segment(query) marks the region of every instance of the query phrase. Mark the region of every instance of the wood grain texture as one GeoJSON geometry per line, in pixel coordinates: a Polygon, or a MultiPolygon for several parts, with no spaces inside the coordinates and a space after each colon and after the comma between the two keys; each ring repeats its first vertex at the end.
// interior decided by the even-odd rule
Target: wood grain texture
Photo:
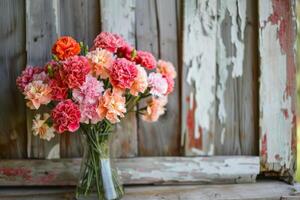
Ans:
{"type": "Polygon", "coordinates": [[[22,95],[17,89],[15,82],[17,77],[25,67],[26,63],[25,30],[25,4],[23,1],[11,0],[5,0],[0,2],[0,11],[2,16],[0,22],[0,41],[1,45],[0,52],[0,78],[1,82],[0,87],[0,133],[0,158],[23,158],[27,156],[26,151],[26,115],[24,101],[22,95]]]}
{"type": "Polygon", "coordinates": [[[255,155],[258,145],[258,131],[255,130],[255,126],[254,113],[257,112],[256,107],[257,106],[255,90],[254,71],[258,67],[257,62],[256,46],[257,40],[255,33],[256,26],[255,11],[255,1],[237,0],[232,0],[224,1],[218,0],[218,12],[219,16],[218,20],[217,47],[217,88],[216,92],[217,100],[216,125],[215,145],[216,155],[255,155]]]}
{"type": "MultiPolygon", "coordinates": [[[[178,59],[177,12],[176,1],[171,0],[159,1],[137,1],[136,17],[137,45],[138,50],[148,51],[152,53],[156,58],[160,59],[167,60],[173,63],[177,72],[179,71],[178,63],[178,59]]],[[[175,83],[174,92],[169,96],[165,114],[159,118],[159,121],[153,123],[145,122],[141,119],[138,120],[138,135],[139,155],[144,156],[170,156],[179,155],[180,147],[180,125],[179,123],[180,119],[179,112],[180,114],[179,95],[179,79],[176,78],[175,83]]]]}
{"type": "MultiPolygon", "coordinates": [[[[177,199],[200,200],[210,200],[214,199],[221,200],[277,200],[293,200],[300,199],[294,191],[294,187],[284,183],[276,181],[260,181],[256,183],[246,184],[211,185],[174,186],[135,186],[125,187],[125,193],[124,200],[138,200],[142,199],[147,200],[172,200],[177,199]]],[[[53,187],[49,188],[19,187],[17,188],[9,188],[1,189],[0,194],[0,199],[15,200],[73,200],[75,187],[53,187]]],[[[91,200],[96,199],[96,195],[94,192],[91,196],[77,199],[79,200],[91,200]]]]}
{"type": "MultiPolygon", "coordinates": [[[[91,0],[87,1],[81,0],[65,0],[59,1],[60,15],[59,13],[60,25],[60,29],[61,35],[67,35],[71,36],[80,42],[81,41],[91,47],[94,39],[100,32],[100,9],[99,0],[91,0]]],[[[65,133],[61,135],[60,140],[60,153],[61,157],[80,157],[82,154],[82,140],[79,131],[75,133],[65,133]]]]}
{"type": "Polygon", "coordinates": [[[295,0],[285,0],[279,1],[273,0],[271,1],[259,1],[259,20],[260,24],[259,31],[260,73],[260,102],[259,106],[260,116],[260,143],[261,171],[267,174],[271,171],[270,175],[278,175],[288,181],[292,182],[295,170],[296,148],[296,135],[295,126],[296,120],[295,113],[296,99],[295,88],[296,84],[295,77],[296,73],[295,55],[296,21],[294,9],[295,9],[295,0]]]}
{"type": "MultiPolygon", "coordinates": [[[[49,1],[31,0],[26,0],[26,38],[27,60],[28,65],[36,66],[38,65],[42,66],[51,59],[51,48],[53,44],[56,40],[59,35],[60,31],[58,13],[58,0],[49,1]]],[[[58,135],[49,142],[40,139],[40,138],[33,136],[31,129],[32,123],[33,112],[28,110],[27,113],[27,149],[28,157],[33,158],[59,158],[59,137],[58,135]]]]}
{"type": "MultiPolygon", "coordinates": [[[[128,185],[143,184],[175,184],[198,183],[208,184],[217,183],[240,183],[255,182],[256,176],[259,172],[259,157],[237,157],[196,157],[192,158],[180,157],[145,157],[122,159],[115,159],[114,161],[124,184],[128,185]]],[[[13,186],[30,185],[57,186],[76,185],[80,166],[81,159],[53,159],[49,160],[5,160],[0,161],[0,186],[13,186]]]]}
{"type": "Polygon", "coordinates": [[[191,0],[184,2],[183,31],[183,58],[182,81],[182,121],[182,140],[184,143],[186,155],[214,155],[214,149],[215,117],[215,110],[216,100],[215,96],[216,74],[216,60],[217,6],[217,0],[205,0],[203,1],[191,0]]]}
{"type": "MultiPolygon", "coordinates": [[[[127,42],[135,47],[135,4],[136,4],[135,0],[126,0],[122,1],[114,0],[100,0],[101,10],[101,25],[102,31],[113,32],[122,35],[127,42]]],[[[111,155],[114,157],[132,157],[137,155],[137,121],[135,113],[131,113],[126,116],[126,118],[116,125],[116,129],[112,138],[111,145],[111,155]]]]}

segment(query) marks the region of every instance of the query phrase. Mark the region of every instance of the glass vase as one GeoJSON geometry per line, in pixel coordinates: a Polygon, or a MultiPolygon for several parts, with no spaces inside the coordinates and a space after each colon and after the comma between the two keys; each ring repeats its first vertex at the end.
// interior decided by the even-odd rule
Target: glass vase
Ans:
{"type": "Polygon", "coordinates": [[[124,194],[123,187],[118,176],[117,170],[111,163],[109,148],[109,137],[111,134],[111,132],[102,132],[91,126],[83,130],[83,139],[84,151],[80,169],[79,181],[77,186],[76,193],[76,197],[86,196],[95,191],[97,194],[99,200],[109,200],[120,199],[124,194]]]}

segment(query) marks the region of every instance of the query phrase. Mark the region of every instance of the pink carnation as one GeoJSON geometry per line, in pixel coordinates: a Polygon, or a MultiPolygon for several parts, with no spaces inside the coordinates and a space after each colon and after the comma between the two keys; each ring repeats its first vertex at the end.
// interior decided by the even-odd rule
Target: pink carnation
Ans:
{"type": "Polygon", "coordinates": [[[62,68],[60,68],[60,75],[64,83],[71,89],[80,87],[84,82],[87,74],[90,72],[90,66],[88,61],[86,57],[82,56],[75,56],[67,58],[63,63],[62,68]]]}
{"type": "Polygon", "coordinates": [[[148,85],[150,88],[150,92],[151,94],[159,97],[162,96],[167,93],[168,87],[168,83],[166,79],[159,73],[157,73],[153,72],[149,74],[148,81],[148,85]]]}
{"type": "Polygon", "coordinates": [[[79,107],[81,114],[80,122],[88,124],[90,121],[92,124],[96,124],[97,122],[101,121],[101,119],[98,113],[97,114],[97,110],[98,104],[96,103],[94,104],[80,104],[79,107]]]}
{"type": "Polygon", "coordinates": [[[151,70],[152,69],[156,68],[156,61],[154,57],[151,53],[143,51],[137,51],[136,63],[141,65],[147,69],[151,70]]]}
{"type": "Polygon", "coordinates": [[[43,68],[39,67],[27,66],[25,70],[23,70],[21,75],[16,79],[16,83],[20,91],[23,92],[26,86],[32,81],[33,81],[34,75],[38,74],[44,71],[43,68]]]}
{"type": "Polygon", "coordinates": [[[166,79],[168,86],[167,93],[166,91],[165,95],[171,94],[169,93],[173,92],[174,88],[174,83],[175,85],[174,80],[174,79],[168,76],[164,76],[165,80],[166,79]]]}
{"type": "Polygon", "coordinates": [[[113,86],[123,89],[129,88],[132,86],[133,82],[137,75],[137,69],[135,63],[127,60],[124,58],[117,58],[113,64],[110,73],[110,79],[113,86]]]}
{"type": "Polygon", "coordinates": [[[86,79],[82,86],[81,85],[78,89],[74,89],[73,92],[73,96],[74,100],[78,102],[80,104],[94,104],[102,94],[103,90],[104,92],[103,83],[99,81],[95,78],[90,75],[89,74],[86,78],[86,79]]]}
{"type": "Polygon", "coordinates": [[[94,43],[94,49],[96,48],[100,48],[105,49],[113,53],[115,53],[119,47],[121,47],[124,43],[124,39],[120,36],[119,35],[108,32],[102,32],[95,38],[94,43]]]}
{"type": "Polygon", "coordinates": [[[68,131],[72,132],[77,131],[80,125],[80,111],[78,106],[69,99],[68,99],[57,104],[55,108],[51,111],[51,116],[53,120],[53,125],[55,129],[58,133],[63,133],[64,131],[68,131]]]}
{"type": "Polygon", "coordinates": [[[157,64],[157,72],[161,73],[163,76],[170,77],[173,79],[176,78],[177,74],[174,67],[172,63],[167,61],[161,60],[159,60],[157,64]]]}

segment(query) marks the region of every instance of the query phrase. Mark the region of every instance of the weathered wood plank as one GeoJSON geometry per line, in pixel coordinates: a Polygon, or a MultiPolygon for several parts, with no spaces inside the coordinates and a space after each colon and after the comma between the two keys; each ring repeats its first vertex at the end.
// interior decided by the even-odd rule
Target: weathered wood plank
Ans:
{"type": "MultiPolygon", "coordinates": [[[[60,27],[61,35],[70,35],[78,41],[82,41],[90,46],[91,46],[94,39],[100,31],[100,16],[99,12],[100,12],[99,0],[91,0],[87,1],[81,0],[65,0],[60,2],[60,27]]],[[[79,131],[75,133],[65,133],[61,135],[60,146],[60,153],[61,157],[78,157],[82,155],[82,140],[79,131]]]]}
{"type": "Polygon", "coordinates": [[[26,64],[25,29],[25,4],[23,1],[11,0],[5,0],[0,2],[0,12],[2,16],[0,22],[0,41],[1,45],[0,52],[0,78],[1,82],[0,87],[0,111],[0,158],[22,158],[26,157],[26,115],[23,96],[21,94],[17,89],[15,82],[16,78],[24,68],[26,64]]]}
{"type": "Polygon", "coordinates": [[[184,2],[183,53],[182,86],[182,133],[183,137],[182,141],[185,142],[185,155],[214,155],[215,114],[215,103],[216,67],[216,44],[217,0],[206,0],[204,1],[190,0],[184,2]]]}
{"type": "MultiPolygon", "coordinates": [[[[243,157],[239,156],[231,157],[196,157],[192,158],[182,157],[144,157],[124,159],[115,159],[115,164],[125,185],[144,184],[173,184],[196,183],[210,184],[215,183],[237,183],[254,182],[259,171],[259,157],[243,157]]],[[[0,186],[40,185],[47,186],[51,185],[55,186],[62,185],[76,185],[80,166],[81,159],[53,159],[49,160],[4,160],[0,161],[0,186]]]]}
{"type": "Polygon", "coordinates": [[[295,79],[296,72],[295,55],[294,47],[295,45],[296,34],[295,0],[274,1],[259,1],[259,20],[260,24],[259,31],[260,72],[260,102],[259,106],[260,116],[260,141],[261,171],[266,172],[271,171],[276,173],[284,178],[288,181],[293,181],[293,176],[295,171],[296,147],[296,137],[295,125],[296,121],[295,112],[295,96],[296,98],[295,89],[296,84],[295,79]]]}
{"type": "Polygon", "coordinates": [[[219,16],[217,26],[218,30],[217,37],[217,89],[216,93],[217,99],[216,126],[215,145],[216,155],[255,155],[258,145],[256,141],[258,133],[255,128],[254,112],[257,112],[256,107],[254,83],[253,71],[257,68],[257,55],[255,47],[257,40],[254,29],[258,28],[255,25],[255,13],[254,9],[256,9],[254,1],[238,0],[232,0],[224,1],[218,0],[218,14],[219,16]]]}
{"type": "MultiPolygon", "coordinates": [[[[53,44],[59,35],[60,31],[59,29],[58,8],[58,0],[49,1],[31,0],[26,0],[26,38],[27,60],[27,64],[35,66],[38,65],[42,66],[51,59],[51,48],[53,44]]],[[[27,137],[28,135],[27,144],[27,149],[28,157],[33,158],[59,158],[59,137],[58,135],[49,142],[41,140],[37,137],[33,136],[31,131],[32,121],[32,111],[27,111],[27,137]]]]}
{"type": "MultiPolygon", "coordinates": [[[[167,60],[173,63],[177,71],[179,71],[178,65],[177,32],[177,12],[176,1],[170,0],[164,1],[137,1],[136,18],[137,22],[137,49],[151,52],[156,58],[160,58],[164,60],[167,60]]],[[[175,81],[174,91],[168,98],[167,110],[164,115],[160,117],[159,121],[153,123],[145,122],[141,119],[139,119],[138,126],[138,134],[139,155],[144,156],[166,156],[179,155],[180,147],[180,133],[179,114],[180,110],[179,101],[179,81],[177,77],[175,81]]]]}
{"type": "MultiPolygon", "coordinates": [[[[131,45],[135,46],[135,0],[126,0],[122,1],[114,0],[100,0],[101,10],[101,25],[102,31],[107,31],[117,33],[123,36],[131,45]]],[[[111,153],[113,157],[132,157],[137,155],[137,121],[135,113],[131,113],[126,116],[126,119],[116,126],[116,130],[112,139],[111,146],[111,153]]]]}
{"type": "MultiPolygon", "coordinates": [[[[125,187],[125,193],[124,200],[172,200],[177,199],[200,200],[210,200],[214,199],[223,200],[265,200],[277,200],[282,199],[286,200],[299,199],[299,196],[295,196],[294,187],[284,183],[276,181],[258,181],[260,182],[249,184],[207,185],[177,186],[151,186],[125,187]]],[[[52,199],[61,200],[73,200],[75,187],[30,188],[26,187],[27,188],[9,188],[1,189],[0,194],[0,199],[15,200],[48,200],[52,199]]],[[[89,197],[83,198],[86,200],[91,200],[96,198],[96,194],[93,194],[89,197]]],[[[81,200],[82,198],[77,199],[81,200]]]]}

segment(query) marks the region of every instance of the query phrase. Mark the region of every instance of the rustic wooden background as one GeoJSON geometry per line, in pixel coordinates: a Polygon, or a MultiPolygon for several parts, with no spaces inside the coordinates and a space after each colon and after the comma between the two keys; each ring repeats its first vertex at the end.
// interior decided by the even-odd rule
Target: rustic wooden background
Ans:
{"type": "MultiPolygon", "coordinates": [[[[173,62],[178,73],[174,93],[170,96],[166,114],[157,123],[145,123],[134,114],[117,126],[112,145],[112,154],[116,157],[197,155],[259,155],[259,121],[270,123],[267,112],[273,109],[272,115],[280,115],[279,127],[285,127],[288,133],[285,139],[291,136],[293,112],[292,104],[288,104],[283,112],[281,104],[265,107],[269,103],[273,103],[269,91],[275,83],[278,99],[284,92],[281,86],[285,86],[286,77],[281,77],[282,71],[267,75],[265,70],[268,66],[263,60],[260,69],[259,61],[263,54],[266,59],[278,57],[281,47],[262,41],[264,31],[270,35],[277,33],[275,29],[264,29],[263,24],[278,26],[279,22],[271,22],[267,17],[276,11],[276,1],[261,3],[260,8],[270,7],[269,13],[259,15],[258,1],[242,0],[184,0],[72,0],[25,0],[1,0],[0,5],[0,45],[0,158],[58,158],[79,157],[82,151],[79,133],[69,133],[57,136],[50,142],[44,142],[33,136],[30,130],[32,113],[25,109],[24,100],[15,85],[15,79],[27,65],[42,65],[50,59],[51,46],[59,36],[69,35],[90,45],[97,34],[103,31],[112,31],[120,34],[139,49],[150,51],[157,57],[173,62]],[[266,47],[280,49],[270,56],[264,52],[266,47]],[[259,74],[261,70],[262,78],[268,87],[259,87],[259,74]],[[259,92],[268,102],[259,101],[259,92]],[[284,79],[279,83],[273,82],[278,79],[284,79]]],[[[293,34],[294,26],[287,26],[289,33],[293,34]]],[[[294,63],[285,63],[292,69],[294,63]]],[[[291,62],[293,54],[287,52],[291,62]]],[[[285,18],[292,25],[292,18],[285,18]]],[[[294,1],[282,0],[283,3],[294,1]]],[[[286,8],[284,4],[278,7],[286,8]]],[[[272,132],[277,128],[272,126],[272,132]]],[[[266,142],[263,136],[261,142],[266,142]]],[[[289,3],[288,9],[293,8],[289,3]]],[[[289,45],[287,49],[294,49],[289,45]]],[[[291,9],[286,12],[292,13],[291,9]]]]}

